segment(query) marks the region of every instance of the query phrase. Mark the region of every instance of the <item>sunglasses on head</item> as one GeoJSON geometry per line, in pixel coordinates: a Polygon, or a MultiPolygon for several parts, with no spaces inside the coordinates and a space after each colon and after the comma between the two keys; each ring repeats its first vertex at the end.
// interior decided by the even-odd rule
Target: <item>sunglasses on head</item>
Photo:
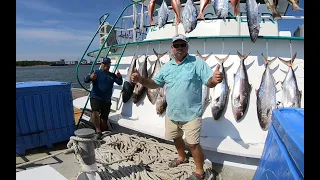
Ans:
{"type": "Polygon", "coordinates": [[[183,48],[187,46],[187,44],[185,43],[181,44],[173,44],[172,46],[175,48],[183,47],[183,48]]]}

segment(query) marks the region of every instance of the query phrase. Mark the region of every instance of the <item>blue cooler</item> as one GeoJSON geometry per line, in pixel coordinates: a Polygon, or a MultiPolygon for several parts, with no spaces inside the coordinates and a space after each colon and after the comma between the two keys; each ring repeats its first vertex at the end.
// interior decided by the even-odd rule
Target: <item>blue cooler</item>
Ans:
{"type": "Polygon", "coordinates": [[[264,150],[261,157],[259,164],[254,176],[253,180],[262,180],[267,179],[271,180],[275,179],[288,180],[300,180],[304,179],[304,109],[298,108],[282,108],[273,111],[272,118],[272,124],[269,129],[265,144],[264,150]]]}
{"type": "Polygon", "coordinates": [[[74,135],[75,127],[72,92],[71,91],[71,83],[51,81],[32,81],[30,82],[16,82],[16,154],[21,155],[25,154],[25,150],[34,148],[46,145],[47,147],[51,148],[54,143],[69,140],[70,136],[74,135]]]}

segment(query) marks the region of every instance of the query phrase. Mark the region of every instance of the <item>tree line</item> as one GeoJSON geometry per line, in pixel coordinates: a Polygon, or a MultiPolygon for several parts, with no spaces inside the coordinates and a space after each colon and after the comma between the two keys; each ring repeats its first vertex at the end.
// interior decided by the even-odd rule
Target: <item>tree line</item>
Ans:
{"type": "Polygon", "coordinates": [[[33,61],[16,61],[16,66],[28,66],[43,65],[48,65],[52,63],[52,62],[43,61],[35,60],[33,61]]]}

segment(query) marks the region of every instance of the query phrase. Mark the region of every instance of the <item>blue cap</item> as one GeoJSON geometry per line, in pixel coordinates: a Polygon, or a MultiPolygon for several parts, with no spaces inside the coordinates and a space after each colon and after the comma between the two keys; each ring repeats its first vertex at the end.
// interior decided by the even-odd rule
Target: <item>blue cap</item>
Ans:
{"type": "Polygon", "coordinates": [[[111,59],[107,57],[103,58],[102,64],[103,63],[104,64],[111,63],[111,59]]]}

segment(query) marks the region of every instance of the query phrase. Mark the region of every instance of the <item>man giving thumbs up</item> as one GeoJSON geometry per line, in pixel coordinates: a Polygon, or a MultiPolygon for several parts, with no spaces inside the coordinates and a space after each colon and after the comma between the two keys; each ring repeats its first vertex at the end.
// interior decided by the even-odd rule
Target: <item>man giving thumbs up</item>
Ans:
{"type": "Polygon", "coordinates": [[[200,145],[200,137],[202,105],[202,84],[212,88],[222,81],[224,75],[219,71],[220,65],[218,65],[216,70],[213,72],[207,63],[197,57],[188,54],[188,41],[184,35],[179,34],[174,36],[172,41],[171,50],[174,58],[173,58],[162,67],[157,75],[151,79],[140,76],[139,72],[135,70],[131,77],[132,82],[135,83],[139,82],[146,87],[152,89],[165,86],[167,106],[166,112],[165,133],[166,140],[173,140],[178,153],[178,157],[169,163],[169,167],[175,167],[182,163],[188,162],[185,152],[185,145],[182,137],[184,132],[186,141],[189,145],[195,162],[196,168],[195,172],[192,173],[191,179],[204,179],[204,173],[203,169],[204,157],[202,149],[200,145]]]}

